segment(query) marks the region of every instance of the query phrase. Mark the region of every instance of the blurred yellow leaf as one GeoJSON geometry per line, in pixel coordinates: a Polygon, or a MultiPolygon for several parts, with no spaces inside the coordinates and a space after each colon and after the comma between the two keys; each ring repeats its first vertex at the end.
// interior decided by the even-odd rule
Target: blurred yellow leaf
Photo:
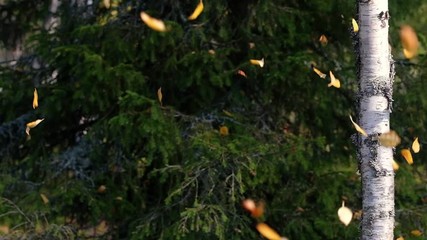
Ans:
{"type": "Polygon", "coordinates": [[[411,233],[413,236],[421,236],[423,234],[422,231],[421,231],[417,229],[416,230],[412,230],[411,233]]]}
{"type": "Polygon", "coordinates": [[[339,80],[335,78],[334,73],[333,75],[332,71],[329,71],[329,76],[330,74],[331,81],[328,85],[328,87],[335,86],[333,87],[340,88],[340,82],[339,80]]]}
{"type": "Polygon", "coordinates": [[[98,193],[104,193],[106,191],[107,187],[104,185],[100,185],[97,190],[98,193]]]}
{"type": "Polygon", "coordinates": [[[402,25],[400,28],[400,39],[403,47],[403,51],[404,55],[406,58],[410,59],[416,56],[418,52],[419,44],[418,38],[416,33],[415,31],[411,26],[407,25],[402,25]]]}
{"type": "Polygon", "coordinates": [[[221,136],[225,136],[229,135],[229,131],[228,127],[225,126],[221,126],[219,130],[221,136]]]}
{"type": "Polygon", "coordinates": [[[223,110],[223,113],[228,116],[231,117],[233,117],[233,114],[230,112],[226,110],[223,110]]]}
{"type": "Polygon", "coordinates": [[[166,27],[163,21],[152,17],[145,13],[146,12],[141,12],[140,15],[142,21],[149,27],[154,30],[159,32],[163,32],[167,31],[166,27]]]}
{"type": "Polygon", "coordinates": [[[401,152],[401,154],[405,159],[408,163],[408,164],[412,165],[413,164],[413,160],[412,155],[409,149],[402,149],[401,152]]]}
{"type": "Polygon", "coordinates": [[[383,133],[377,137],[381,145],[387,147],[395,147],[400,144],[401,140],[401,139],[397,133],[393,130],[390,131],[386,133],[383,133]]]}
{"type": "Polygon", "coordinates": [[[281,240],[282,238],[278,233],[266,224],[264,223],[258,223],[256,226],[256,228],[261,235],[266,238],[270,240],[281,240]]]}
{"type": "Polygon", "coordinates": [[[256,204],[254,200],[250,199],[246,199],[242,201],[242,204],[243,208],[251,213],[256,209],[256,204]]]}
{"type": "Polygon", "coordinates": [[[247,77],[246,73],[242,70],[238,70],[237,73],[237,74],[242,76],[246,78],[247,78],[247,77]]]}
{"type": "Polygon", "coordinates": [[[250,63],[253,65],[258,65],[262,68],[263,68],[265,61],[264,63],[264,58],[260,59],[262,60],[250,59],[250,63]]]}
{"type": "Polygon", "coordinates": [[[326,78],[326,74],[325,74],[318,69],[316,67],[312,66],[313,71],[321,78],[325,79],[326,78]]]}
{"type": "Polygon", "coordinates": [[[418,153],[420,150],[420,145],[418,140],[418,136],[417,139],[416,137],[412,144],[412,149],[414,153],[418,153]]]}
{"type": "Polygon", "coordinates": [[[10,230],[9,226],[7,225],[0,225],[0,232],[5,234],[9,234],[10,230]]]}
{"type": "Polygon", "coordinates": [[[359,125],[354,122],[350,114],[350,117],[349,115],[350,119],[354,126],[356,130],[364,136],[366,137],[369,135],[365,132],[366,131],[362,129],[359,125]]]}
{"type": "Polygon", "coordinates": [[[319,39],[319,41],[323,46],[327,45],[328,41],[327,37],[325,35],[321,35],[319,39]]]}
{"type": "Polygon", "coordinates": [[[79,235],[88,238],[94,238],[99,237],[105,234],[109,231],[109,228],[106,221],[104,220],[102,220],[97,226],[91,227],[81,230],[79,230],[79,235]]]}
{"type": "Polygon", "coordinates": [[[48,204],[49,202],[49,200],[45,194],[41,193],[40,192],[40,196],[44,204],[48,204]]]}
{"type": "Polygon", "coordinates": [[[110,0],[103,0],[103,6],[108,9],[109,9],[111,5],[110,0]]]}
{"type": "Polygon", "coordinates": [[[347,207],[345,205],[344,200],[342,203],[342,208],[341,206],[338,210],[338,216],[340,221],[346,226],[348,226],[352,219],[353,215],[352,211],[347,207]]]}
{"type": "Polygon", "coordinates": [[[397,240],[404,240],[404,238],[405,237],[401,236],[397,238],[395,239],[397,240]]]}
{"type": "Polygon", "coordinates": [[[394,171],[397,171],[399,168],[399,166],[397,162],[393,159],[392,162],[392,166],[394,171]]]}
{"type": "Polygon", "coordinates": [[[160,103],[162,106],[162,100],[163,96],[161,86],[157,91],[157,96],[160,103]]]}
{"type": "Polygon", "coordinates": [[[204,8],[203,1],[201,0],[200,1],[199,3],[193,12],[188,18],[190,20],[195,20],[202,12],[204,8]]]}
{"type": "Polygon", "coordinates": [[[357,22],[353,17],[352,19],[352,24],[353,30],[356,34],[359,30],[359,27],[357,22]]]}
{"type": "Polygon", "coordinates": [[[30,129],[34,128],[35,127],[45,119],[43,118],[44,119],[39,119],[35,121],[27,123],[26,126],[26,134],[29,135],[30,129]]]}
{"type": "Polygon", "coordinates": [[[37,108],[38,106],[38,93],[36,88],[34,89],[33,100],[33,109],[37,108]]]}

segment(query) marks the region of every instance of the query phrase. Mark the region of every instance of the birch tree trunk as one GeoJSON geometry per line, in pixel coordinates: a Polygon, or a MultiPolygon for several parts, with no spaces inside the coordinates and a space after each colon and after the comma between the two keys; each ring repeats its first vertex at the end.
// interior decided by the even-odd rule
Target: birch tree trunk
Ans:
{"type": "Polygon", "coordinates": [[[372,136],[390,131],[390,117],[392,98],[392,88],[394,73],[394,66],[388,42],[388,21],[389,17],[387,0],[358,0],[358,20],[360,29],[358,35],[358,45],[359,89],[359,123],[370,136],[366,138],[362,136],[357,140],[363,191],[363,216],[361,226],[361,240],[393,240],[393,235],[395,210],[394,209],[394,172],[392,167],[393,153],[392,148],[382,147],[372,136]]]}

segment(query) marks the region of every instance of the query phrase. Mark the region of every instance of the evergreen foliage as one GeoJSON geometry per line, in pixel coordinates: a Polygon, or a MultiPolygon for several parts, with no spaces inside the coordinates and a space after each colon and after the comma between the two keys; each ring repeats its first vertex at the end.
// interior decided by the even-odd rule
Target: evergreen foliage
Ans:
{"type": "MultiPolygon", "coordinates": [[[[353,3],[338,1],[234,1],[230,0],[204,1],[205,9],[196,21],[186,20],[199,1],[127,1],[123,0],[95,1],[90,6],[79,1],[62,4],[54,16],[60,18],[60,25],[54,30],[44,27],[42,22],[53,14],[48,12],[50,1],[19,1],[0,1],[0,32],[2,47],[12,48],[17,39],[25,39],[25,54],[14,66],[4,62],[0,66],[1,121],[0,131],[1,181],[0,225],[15,227],[11,237],[34,239],[73,239],[94,237],[120,239],[261,239],[254,226],[255,222],[241,206],[242,200],[248,198],[266,201],[266,212],[262,219],[289,239],[355,239],[358,234],[357,220],[345,227],[338,221],[337,212],[342,200],[355,211],[361,209],[361,192],[355,153],[350,137],[355,132],[347,116],[354,113],[354,93],[357,88],[354,57],[349,31],[350,21],[355,11],[353,3]],[[149,28],[139,19],[141,10],[165,21],[170,31],[159,33],[149,28]],[[312,64],[323,70],[332,70],[341,81],[341,89],[331,88],[310,69],[312,64]],[[46,118],[27,138],[24,124],[39,118],[46,118]],[[35,111],[31,108],[34,87],[38,88],[40,105],[35,111]],[[109,230],[104,234],[92,229],[104,220],[109,230]],[[251,65],[248,60],[265,58],[265,68],[251,65]],[[317,40],[324,33],[329,39],[328,45],[322,46],[317,40]],[[160,87],[163,97],[160,103],[157,92],[160,87]],[[235,73],[242,69],[248,78],[235,73]],[[225,126],[229,132],[219,132],[225,126]]],[[[398,26],[405,21],[419,30],[426,26],[427,18],[414,8],[425,9],[427,5],[421,1],[390,1],[392,17],[391,40],[396,61],[395,98],[392,126],[403,138],[401,147],[409,147],[416,136],[425,144],[427,101],[424,97],[426,82],[425,33],[418,31],[422,49],[416,61],[404,60],[398,40],[398,26]]],[[[401,168],[396,174],[396,234],[410,238],[412,229],[427,230],[425,178],[426,159],[422,148],[411,167],[396,153],[401,168]]]]}

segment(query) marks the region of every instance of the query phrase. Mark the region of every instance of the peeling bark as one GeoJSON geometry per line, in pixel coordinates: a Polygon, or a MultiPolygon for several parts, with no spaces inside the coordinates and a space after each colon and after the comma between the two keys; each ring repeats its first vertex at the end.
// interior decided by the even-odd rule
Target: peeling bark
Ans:
{"type": "Polygon", "coordinates": [[[357,34],[357,51],[359,83],[359,124],[370,135],[366,138],[360,135],[356,141],[358,146],[359,166],[362,179],[363,199],[363,214],[361,226],[361,239],[384,240],[393,240],[393,235],[395,210],[394,209],[394,172],[392,167],[393,153],[392,148],[380,146],[373,136],[377,136],[378,133],[384,133],[390,131],[390,115],[392,108],[392,87],[394,75],[394,66],[388,43],[389,16],[387,0],[358,0],[358,19],[360,30],[357,34]]]}

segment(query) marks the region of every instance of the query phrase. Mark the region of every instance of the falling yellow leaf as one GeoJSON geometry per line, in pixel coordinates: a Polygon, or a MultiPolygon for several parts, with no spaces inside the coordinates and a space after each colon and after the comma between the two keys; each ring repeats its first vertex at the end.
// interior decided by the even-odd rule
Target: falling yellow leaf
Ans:
{"type": "Polygon", "coordinates": [[[243,208],[251,213],[256,209],[256,204],[254,200],[250,199],[246,199],[244,200],[243,200],[242,204],[243,208]]]}
{"type": "Polygon", "coordinates": [[[407,25],[402,25],[400,28],[400,37],[403,48],[403,52],[405,57],[409,59],[410,59],[416,56],[418,52],[419,44],[418,38],[416,33],[414,29],[411,26],[407,25]]]}
{"type": "Polygon", "coordinates": [[[105,234],[109,231],[109,228],[106,221],[104,220],[103,220],[96,226],[91,227],[81,230],[79,230],[78,234],[87,238],[94,238],[99,237],[105,234]]]}
{"type": "Polygon", "coordinates": [[[247,77],[246,73],[242,70],[238,70],[237,73],[237,74],[242,76],[246,78],[247,78],[247,77]]]}
{"type": "Polygon", "coordinates": [[[414,153],[418,153],[420,150],[420,145],[418,140],[418,136],[417,139],[416,137],[412,144],[412,149],[414,153]]]}
{"type": "Polygon", "coordinates": [[[397,171],[399,168],[399,166],[397,162],[393,159],[392,162],[392,166],[394,171],[397,171]]]}
{"type": "Polygon", "coordinates": [[[357,22],[353,17],[352,19],[352,24],[353,30],[356,34],[359,30],[359,27],[357,22]]]}
{"type": "Polygon", "coordinates": [[[33,109],[37,108],[38,106],[38,93],[36,88],[34,89],[33,100],[33,109]]]}
{"type": "Polygon", "coordinates": [[[331,81],[328,85],[328,87],[335,86],[333,87],[340,88],[340,83],[339,79],[336,79],[333,73],[331,72],[333,71],[329,71],[329,76],[330,74],[331,81]]]}
{"type": "Polygon", "coordinates": [[[262,68],[263,68],[265,61],[264,63],[264,58],[260,59],[262,60],[250,59],[250,63],[253,65],[258,65],[262,68]]]}
{"type": "Polygon", "coordinates": [[[44,118],[42,119],[37,119],[36,121],[30,122],[26,124],[26,134],[29,135],[30,129],[34,128],[35,127],[44,120],[44,118]]]}
{"type": "Polygon", "coordinates": [[[386,133],[383,133],[377,137],[381,145],[387,147],[395,147],[400,144],[401,140],[401,139],[397,133],[393,130],[390,131],[386,133]]]}
{"type": "Polygon", "coordinates": [[[159,32],[163,32],[167,31],[166,27],[163,21],[152,17],[145,13],[146,12],[141,12],[140,15],[142,21],[149,27],[154,30],[159,32]]]}
{"type": "Polygon", "coordinates": [[[254,47],[256,46],[255,43],[251,42],[250,42],[249,41],[248,45],[250,49],[256,48],[254,47]]]}
{"type": "Polygon", "coordinates": [[[228,127],[225,126],[221,126],[219,130],[221,136],[225,136],[229,135],[229,131],[228,127]]]}
{"type": "Polygon", "coordinates": [[[353,215],[352,211],[347,207],[345,205],[344,200],[342,203],[342,207],[339,208],[338,213],[339,220],[346,226],[348,226],[352,219],[353,215]]]}
{"type": "Polygon", "coordinates": [[[207,51],[209,52],[208,53],[212,55],[215,55],[216,54],[215,50],[211,49],[207,51]]]}
{"type": "Polygon", "coordinates": [[[413,160],[412,155],[409,149],[402,149],[401,152],[401,154],[405,159],[408,163],[408,164],[412,165],[413,164],[413,160]]]}
{"type": "Polygon", "coordinates": [[[397,238],[395,239],[397,240],[404,240],[404,238],[405,237],[401,236],[397,238]]]}
{"type": "Polygon", "coordinates": [[[326,78],[326,74],[325,74],[318,69],[316,67],[312,66],[313,71],[321,78],[325,79],[326,78]]]}
{"type": "Polygon", "coordinates": [[[109,9],[111,5],[110,0],[103,0],[103,6],[108,9],[109,9]]]}
{"type": "Polygon", "coordinates": [[[233,114],[230,112],[226,110],[223,110],[223,113],[228,116],[231,117],[233,117],[233,114]]]}
{"type": "Polygon", "coordinates": [[[362,129],[359,125],[354,122],[350,114],[349,118],[350,116],[350,119],[354,126],[357,131],[363,135],[363,136],[368,137],[368,135],[365,131],[365,130],[362,129]]]}
{"type": "Polygon", "coordinates": [[[157,91],[157,96],[160,103],[162,106],[162,100],[163,96],[161,86],[157,91]]]}
{"type": "Polygon", "coordinates": [[[48,204],[49,202],[49,200],[45,194],[41,193],[40,192],[40,196],[44,204],[48,204]]]}
{"type": "Polygon", "coordinates": [[[278,233],[269,226],[267,224],[263,223],[258,223],[256,226],[256,228],[261,235],[266,238],[270,240],[281,240],[282,238],[278,233]]]}
{"type": "Polygon", "coordinates": [[[327,45],[328,41],[327,37],[325,35],[321,35],[319,39],[319,41],[323,46],[327,45]]]}
{"type": "Polygon", "coordinates": [[[264,201],[260,201],[256,204],[256,208],[251,212],[251,216],[255,218],[257,218],[261,217],[264,213],[265,209],[265,205],[264,201]]]}
{"type": "Polygon", "coordinates": [[[100,185],[97,190],[98,193],[104,193],[106,191],[107,187],[104,185],[100,185]]]}
{"type": "Polygon", "coordinates": [[[412,230],[411,233],[413,236],[421,236],[423,234],[422,231],[421,231],[417,229],[416,230],[412,230]]]}
{"type": "Polygon", "coordinates": [[[202,12],[204,8],[203,2],[204,1],[200,0],[199,4],[197,6],[194,11],[188,18],[190,20],[195,20],[202,12]]]}

